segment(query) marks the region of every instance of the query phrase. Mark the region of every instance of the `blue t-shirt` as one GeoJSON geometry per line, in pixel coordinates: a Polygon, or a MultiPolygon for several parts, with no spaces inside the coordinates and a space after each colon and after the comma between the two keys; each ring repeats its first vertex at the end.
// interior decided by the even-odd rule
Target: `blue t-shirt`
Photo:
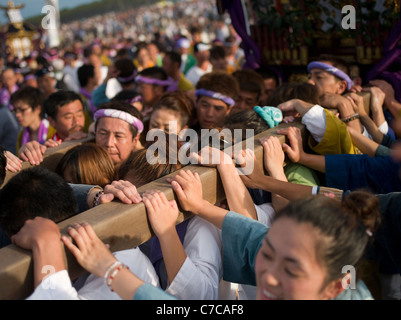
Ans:
{"type": "Polygon", "coordinates": [[[375,194],[382,194],[401,191],[401,182],[399,176],[400,168],[400,164],[388,156],[370,157],[366,155],[340,154],[334,155],[326,155],[325,160],[326,168],[325,172],[326,182],[326,186],[343,190],[349,190],[353,191],[362,188],[367,188],[375,194]]]}

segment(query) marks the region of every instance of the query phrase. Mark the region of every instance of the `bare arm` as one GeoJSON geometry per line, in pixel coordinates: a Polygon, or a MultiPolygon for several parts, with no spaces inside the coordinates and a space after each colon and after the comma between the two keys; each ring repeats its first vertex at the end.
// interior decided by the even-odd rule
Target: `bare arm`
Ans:
{"type": "Polygon", "coordinates": [[[254,170],[248,174],[241,175],[241,178],[245,185],[251,188],[256,188],[260,189],[279,195],[284,198],[291,201],[302,198],[308,196],[312,194],[312,187],[310,186],[296,184],[281,180],[276,179],[270,176],[266,176],[261,170],[254,155],[253,151],[246,149],[244,155],[244,162],[243,167],[248,163],[254,162],[253,166],[254,170]]]}
{"type": "MultiPolygon", "coordinates": [[[[373,120],[366,112],[366,109],[364,108],[363,99],[361,96],[351,93],[347,98],[350,102],[354,109],[356,113],[360,114],[360,120],[372,137],[374,141],[380,144],[383,139],[383,134],[378,128],[378,126],[373,120]]],[[[358,133],[358,131],[353,128],[348,132],[358,133]]],[[[380,117],[377,117],[377,121],[380,121],[380,117]]],[[[383,122],[385,121],[383,116],[383,122]]]]}
{"type": "Polygon", "coordinates": [[[351,137],[353,143],[361,152],[370,156],[373,157],[375,156],[377,149],[379,145],[378,143],[366,137],[362,134],[358,132],[353,128],[352,127],[348,127],[347,129],[351,137]]]}
{"type": "MultiPolygon", "coordinates": [[[[63,235],[62,239],[65,245],[72,253],[83,268],[97,276],[103,278],[109,268],[117,261],[115,257],[101,240],[99,239],[90,225],[86,223],[76,224],[68,229],[69,234],[73,239],[75,241],[76,245],[67,237],[63,235]]],[[[137,290],[144,282],[126,268],[122,268],[118,273],[116,273],[111,283],[111,289],[117,293],[122,299],[132,300],[137,290]]]]}
{"type": "Polygon", "coordinates": [[[383,80],[374,80],[370,81],[370,85],[371,84],[378,87],[385,93],[385,97],[384,102],[385,105],[393,116],[394,118],[398,118],[400,114],[399,114],[401,110],[401,103],[398,102],[395,98],[395,94],[392,85],[387,82],[383,80]]]}
{"type": "Polygon", "coordinates": [[[383,90],[382,90],[378,87],[367,87],[362,90],[365,92],[370,92],[371,94],[370,106],[370,110],[372,117],[372,119],[378,128],[379,127],[386,121],[383,111],[383,107],[385,98],[385,94],[383,90]]]}
{"type": "Polygon", "coordinates": [[[179,238],[175,227],[178,214],[178,208],[175,200],[168,201],[164,193],[157,190],[150,190],[143,194],[143,200],[146,207],[148,215],[152,228],[159,240],[166,268],[169,283],[172,283],[185,261],[187,257],[182,244],[179,238]]]}
{"type": "Polygon", "coordinates": [[[35,288],[39,285],[48,274],[46,267],[51,266],[54,273],[66,269],[61,241],[60,240],[60,232],[58,226],[51,220],[40,217],[36,217],[35,219],[26,221],[24,225],[19,232],[11,237],[13,243],[18,246],[28,250],[32,250],[34,270],[34,284],[35,288]]]}
{"type": "Polygon", "coordinates": [[[178,198],[180,204],[183,209],[191,212],[199,216],[213,224],[217,227],[221,229],[228,210],[223,209],[214,205],[203,199],[202,184],[199,175],[195,172],[194,174],[189,170],[182,170],[170,180],[172,186],[178,198]]]}
{"type": "MultiPolygon", "coordinates": [[[[266,170],[272,178],[283,181],[288,182],[287,178],[285,175],[283,166],[285,155],[283,151],[281,143],[278,138],[274,136],[271,136],[267,139],[260,140],[264,150],[264,166],[266,170]]],[[[275,211],[278,211],[283,208],[288,204],[288,200],[280,195],[272,192],[272,205],[275,211]]]]}
{"type": "MultiPolygon", "coordinates": [[[[343,96],[336,94],[329,93],[325,93],[321,98],[322,104],[324,107],[338,110],[341,119],[345,119],[355,114],[354,108],[350,102],[350,100],[343,96]]],[[[362,127],[361,123],[358,118],[354,120],[349,122],[346,125],[352,127],[356,130],[362,131],[362,127]]],[[[356,95],[354,92],[350,94],[356,95]]]]}
{"type": "Polygon", "coordinates": [[[190,155],[197,160],[197,163],[210,166],[212,162],[212,157],[214,156],[219,160],[217,166],[223,186],[228,204],[229,208],[234,211],[250,218],[257,220],[257,215],[253,200],[246,187],[239,176],[238,172],[234,165],[231,157],[222,151],[211,147],[206,147],[201,150],[200,155],[196,154],[190,155]]]}
{"type": "Polygon", "coordinates": [[[279,134],[283,134],[287,136],[289,140],[290,144],[283,144],[283,149],[286,153],[291,161],[293,162],[302,164],[317,171],[325,173],[325,157],[321,155],[309,154],[304,152],[303,148],[302,137],[300,129],[293,127],[288,127],[290,128],[281,129],[276,132],[279,134]]]}

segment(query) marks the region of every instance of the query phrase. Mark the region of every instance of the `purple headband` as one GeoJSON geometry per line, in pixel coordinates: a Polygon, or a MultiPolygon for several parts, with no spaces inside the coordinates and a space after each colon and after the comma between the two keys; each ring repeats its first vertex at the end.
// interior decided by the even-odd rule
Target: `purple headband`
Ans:
{"type": "Polygon", "coordinates": [[[32,79],[36,79],[36,77],[32,74],[30,74],[24,77],[24,81],[31,80],[32,79]]]}
{"type": "Polygon", "coordinates": [[[347,90],[350,90],[353,84],[353,82],[349,76],[344,72],[337,68],[329,64],[321,62],[315,61],[309,64],[307,68],[309,73],[311,71],[310,70],[314,68],[321,69],[330,73],[347,82],[347,90]]]}
{"type": "Polygon", "coordinates": [[[136,79],[137,74],[135,71],[131,76],[125,77],[117,77],[117,80],[122,83],[124,83],[132,81],[136,79]]]}
{"type": "Polygon", "coordinates": [[[128,103],[131,104],[138,102],[141,102],[142,101],[142,97],[141,95],[137,95],[137,96],[131,99],[124,100],[128,103]]]}
{"type": "Polygon", "coordinates": [[[76,55],[71,53],[68,53],[64,55],[64,58],[68,58],[75,59],[76,57],[76,55]]]}
{"type": "Polygon", "coordinates": [[[123,120],[132,125],[137,129],[140,134],[143,130],[144,128],[142,121],[130,114],[126,112],[120,110],[110,109],[98,109],[94,115],[94,120],[96,121],[100,118],[105,117],[109,117],[123,120]]]}
{"type": "Polygon", "coordinates": [[[199,89],[195,91],[196,96],[207,96],[216,99],[220,100],[231,106],[233,106],[235,105],[235,101],[231,98],[220,93],[204,89],[199,89]]]}
{"type": "Polygon", "coordinates": [[[166,80],[161,80],[159,79],[146,77],[142,76],[139,76],[135,78],[136,82],[142,82],[148,84],[164,86],[170,86],[172,83],[170,79],[166,80]]]}

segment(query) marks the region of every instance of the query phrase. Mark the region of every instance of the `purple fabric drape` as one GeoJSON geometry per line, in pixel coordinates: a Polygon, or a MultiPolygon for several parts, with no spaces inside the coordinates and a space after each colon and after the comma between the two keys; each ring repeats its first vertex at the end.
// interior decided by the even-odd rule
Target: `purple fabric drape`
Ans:
{"type": "Polygon", "coordinates": [[[236,31],[242,40],[242,47],[245,53],[246,62],[243,66],[244,69],[248,68],[253,69],[259,68],[261,60],[261,53],[259,48],[254,40],[247,34],[246,27],[246,23],[242,5],[241,0],[217,0],[217,5],[219,8],[219,12],[223,14],[226,10],[230,15],[233,26],[236,31]]]}
{"type": "Polygon", "coordinates": [[[391,84],[395,92],[395,97],[397,101],[401,103],[401,68],[400,70],[401,62],[401,46],[396,46],[401,39],[401,19],[391,33],[385,43],[383,50],[383,58],[371,69],[367,75],[367,81],[378,79],[384,80],[391,84]]]}

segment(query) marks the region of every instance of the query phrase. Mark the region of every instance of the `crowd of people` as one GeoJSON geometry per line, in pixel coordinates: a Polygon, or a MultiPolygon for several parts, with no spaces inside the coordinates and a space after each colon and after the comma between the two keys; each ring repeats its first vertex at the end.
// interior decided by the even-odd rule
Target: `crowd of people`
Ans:
{"type": "Polygon", "coordinates": [[[163,8],[155,7],[110,14],[63,26],[65,42],[61,48],[27,59],[25,73],[8,59],[4,59],[0,96],[0,186],[7,171],[19,172],[2,187],[0,194],[0,246],[14,244],[33,251],[35,289],[29,299],[267,299],[401,299],[401,255],[397,247],[401,240],[400,216],[401,192],[401,152],[397,141],[401,136],[401,104],[392,85],[381,78],[358,84],[350,78],[348,64],[337,56],[325,55],[309,63],[306,70],[308,82],[288,83],[272,67],[264,66],[254,70],[242,68],[246,58],[241,48],[241,40],[229,22],[216,15],[213,1],[198,1],[163,8]],[[112,253],[86,222],[68,228],[68,235],[61,235],[56,223],[114,199],[129,205],[143,202],[155,237],[135,248],[112,253]],[[234,154],[223,151],[246,136],[233,133],[252,130],[254,136],[282,123],[290,124],[276,133],[287,137],[283,145],[275,135],[262,139],[264,173],[260,168],[252,150],[246,149],[234,154]],[[204,199],[199,175],[184,168],[187,163],[216,167],[226,195],[226,202],[210,203],[204,199]],[[83,139],[88,141],[70,149],[60,160],[54,173],[40,167],[46,150],[67,141],[83,139]],[[169,201],[163,192],[151,189],[139,195],[137,188],[175,171],[169,181],[178,201],[169,201]],[[78,279],[70,279],[63,259],[63,243],[88,273],[78,279]],[[178,207],[193,213],[193,217],[177,225],[178,207]],[[56,272],[49,277],[41,272],[44,265],[54,266],[56,272]],[[376,278],[376,283],[365,283],[362,274],[367,271],[376,278]],[[203,132],[217,136],[217,144],[204,139],[203,132]],[[357,273],[344,274],[343,266],[353,266],[357,273]],[[369,106],[365,103],[359,92],[370,93],[369,106]],[[34,167],[20,171],[22,161],[28,161],[34,167]],[[304,135],[296,124],[301,122],[305,127],[304,135]],[[378,265],[377,269],[366,267],[366,262],[378,265]]]}

